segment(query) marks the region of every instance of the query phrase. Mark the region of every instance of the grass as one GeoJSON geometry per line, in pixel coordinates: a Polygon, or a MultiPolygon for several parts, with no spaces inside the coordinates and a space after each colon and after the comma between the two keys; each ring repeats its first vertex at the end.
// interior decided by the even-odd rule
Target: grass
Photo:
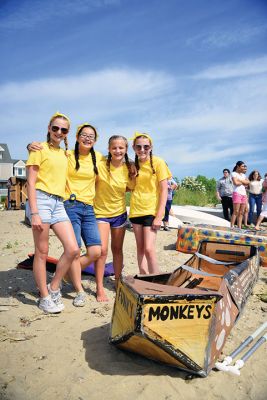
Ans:
{"type": "Polygon", "coordinates": [[[206,193],[189,190],[190,189],[181,188],[175,192],[173,199],[173,204],[176,205],[184,205],[203,206],[207,206],[207,205],[211,206],[215,206],[218,202],[217,197],[216,199],[215,193],[206,191],[206,193]]]}
{"type": "MultiPolygon", "coordinates": [[[[182,188],[178,189],[180,190],[175,191],[173,202],[174,205],[184,205],[203,206],[207,206],[207,205],[211,206],[215,206],[218,202],[217,197],[216,199],[215,193],[211,192],[202,193],[202,192],[193,191],[188,189],[182,188]]],[[[126,194],[126,203],[128,207],[130,204],[130,192],[129,192],[127,193],[126,194]]]]}

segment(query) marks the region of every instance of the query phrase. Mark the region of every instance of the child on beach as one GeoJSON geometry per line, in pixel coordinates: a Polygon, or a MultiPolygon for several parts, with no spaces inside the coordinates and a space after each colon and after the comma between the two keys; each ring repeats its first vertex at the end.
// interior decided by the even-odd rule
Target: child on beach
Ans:
{"type": "Polygon", "coordinates": [[[265,173],[263,182],[263,186],[262,203],[262,209],[260,214],[257,220],[257,222],[255,226],[255,230],[260,230],[260,225],[265,217],[266,219],[267,217],[267,173],[265,173]]]}
{"type": "MultiPolygon", "coordinates": [[[[86,248],[86,254],[82,255],[79,260],[74,260],[68,274],[76,291],[76,296],[73,301],[73,306],[81,307],[85,305],[86,299],[86,295],[83,289],[81,281],[81,271],[101,256],[101,241],[94,210],[95,186],[96,178],[98,175],[98,163],[104,158],[102,154],[94,150],[94,145],[98,137],[98,135],[95,127],[88,123],[83,123],[77,127],[75,150],[71,151],[68,161],[68,171],[64,205],[73,227],[78,245],[81,249],[81,240],[82,238],[86,248]]],[[[96,296],[98,300],[98,294],[96,296]]]]}
{"type": "Polygon", "coordinates": [[[232,173],[232,180],[234,185],[233,194],[233,213],[231,219],[231,227],[233,227],[237,219],[237,224],[238,228],[242,229],[242,221],[244,213],[246,208],[247,202],[246,187],[244,186],[249,184],[249,181],[244,173],[246,169],[245,163],[242,161],[238,161],[235,166],[232,173]]]}
{"type": "Polygon", "coordinates": [[[51,117],[48,127],[47,142],[42,143],[42,150],[30,153],[27,163],[27,183],[28,201],[29,207],[28,212],[28,216],[31,222],[35,248],[35,253],[33,267],[33,272],[36,283],[40,293],[39,308],[48,313],[57,313],[63,310],[64,306],[61,300],[60,284],[62,279],[70,267],[73,261],[79,257],[79,249],[77,245],[73,229],[65,210],[63,203],[63,198],[65,194],[68,160],[66,152],[60,148],[60,142],[64,140],[67,151],[67,137],[70,127],[70,121],[68,117],[60,113],[56,113],[51,117]],[[58,262],[55,274],[50,284],[47,287],[46,276],[46,258],[48,254],[49,244],[49,230],[51,227],[63,245],[64,251],[58,262]]]}
{"type": "MultiPolygon", "coordinates": [[[[82,238],[86,248],[86,254],[82,255],[79,259],[75,259],[70,268],[67,279],[71,280],[76,291],[76,295],[73,301],[73,305],[80,308],[86,304],[86,295],[83,289],[81,281],[81,271],[101,256],[101,241],[93,207],[95,192],[95,183],[98,172],[98,164],[100,160],[105,159],[102,154],[94,150],[94,145],[98,137],[97,131],[95,127],[88,123],[83,123],[77,127],[75,149],[69,152],[68,157],[68,166],[66,186],[64,196],[65,200],[64,205],[74,230],[77,243],[80,249],[82,244],[81,241],[82,238]]],[[[33,142],[29,147],[30,150],[41,150],[42,146],[37,142],[33,142]]]]}
{"type": "Polygon", "coordinates": [[[108,301],[103,288],[103,278],[108,249],[109,236],[111,233],[111,248],[113,256],[113,265],[116,283],[121,275],[123,264],[123,243],[126,229],[127,217],[125,195],[126,190],[134,188],[133,172],[127,155],[128,146],[127,139],[119,135],[115,135],[109,138],[108,147],[108,157],[106,161],[100,161],[98,168],[98,175],[96,181],[96,194],[94,204],[95,211],[102,244],[101,249],[101,256],[95,263],[95,267],[97,291],[97,301],[108,301]]]}
{"type": "Polygon", "coordinates": [[[159,269],[156,254],[156,235],[161,226],[161,222],[165,212],[165,208],[168,190],[167,183],[167,179],[171,178],[171,174],[164,160],[156,156],[152,155],[152,139],[148,134],[136,132],[133,141],[133,148],[135,152],[135,163],[137,171],[136,184],[131,194],[130,207],[130,220],[132,224],[137,246],[137,257],[139,269],[141,274],[149,274],[158,273],[159,269]]]}

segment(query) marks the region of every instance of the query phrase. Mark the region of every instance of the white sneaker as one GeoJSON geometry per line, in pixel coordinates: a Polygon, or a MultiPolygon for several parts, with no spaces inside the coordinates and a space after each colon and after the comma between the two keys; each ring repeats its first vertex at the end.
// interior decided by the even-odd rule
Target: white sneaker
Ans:
{"type": "Polygon", "coordinates": [[[50,295],[46,296],[48,297],[40,298],[38,303],[38,307],[46,313],[59,313],[61,312],[61,308],[56,305],[53,300],[52,300],[50,295]]]}
{"type": "Polygon", "coordinates": [[[81,307],[85,306],[86,300],[86,296],[85,292],[81,291],[83,292],[78,292],[76,296],[73,301],[73,305],[77,307],[81,307]]]}
{"type": "Polygon", "coordinates": [[[55,304],[60,310],[61,311],[63,311],[65,307],[64,306],[61,299],[62,295],[61,294],[60,289],[56,291],[52,291],[52,290],[49,283],[47,286],[49,294],[50,295],[52,300],[55,304]]]}

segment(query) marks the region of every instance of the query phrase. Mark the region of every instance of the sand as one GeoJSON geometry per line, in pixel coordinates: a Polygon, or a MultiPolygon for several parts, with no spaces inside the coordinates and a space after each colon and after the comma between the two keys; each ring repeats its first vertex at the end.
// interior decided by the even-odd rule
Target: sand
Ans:
{"type": "MultiPolygon", "coordinates": [[[[262,400],[267,398],[267,387],[266,374],[267,368],[266,345],[262,346],[248,361],[242,370],[240,376],[229,375],[223,372],[212,371],[207,378],[185,379],[185,374],[177,369],[162,365],[133,354],[127,353],[109,345],[108,339],[114,296],[113,282],[109,277],[104,280],[109,303],[97,303],[95,297],[95,285],[94,278],[84,277],[83,281],[88,297],[87,305],[83,308],[76,308],[71,304],[74,294],[70,285],[64,285],[63,290],[65,311],[56,316],[45,315],[36,307],[37,293],[31,271],[16,270],[17,263],[26,258],[28,253],[33,251],[33,246],[31,230],[22,223],[24,216],[24,211],[1,211],[0,214],[1,222],[0,269],[0,399],[17,400],[36,399],[41,400],[130,399],[200,399],[245,399],[262,400]]],[[[223,350],[224,354],[228,354],[266,319],[266,303],[262,302],[256,294],[266,292],[267,268],[261,268],[259,279],[240,319],[232,331],[223,350]]],[[[170,271],[187,259],[189,255],[178,253],[175,249],[177,230],[173,229],[169,232],[160,231],[158,235],[157,249],[162,271],[170,271]]],[[[132,231],[127,231],[124,245],[125,261],[124,274],[133,274],[137,272],[134,235],[132,231]]],[[[50,255],[56,257],[61,254],[61,246],[51,231],[50,244],[50,255]]],[[[111,261],[110,253],[107,261],[111,261]]]]}

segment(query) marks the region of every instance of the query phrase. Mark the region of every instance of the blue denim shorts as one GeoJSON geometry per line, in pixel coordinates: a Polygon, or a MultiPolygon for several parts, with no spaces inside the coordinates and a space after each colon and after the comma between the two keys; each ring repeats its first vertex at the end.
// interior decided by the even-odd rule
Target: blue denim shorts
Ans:
{"type": "Polygon", "coordinates": [[[100,223],[106,223],[110,224],[110,227],[113,228],[121,228],[125,226],[127,222],[127,212],[115,217],[105,218],[99,217],[101,218],[97,218],[97,222],[100,223]]]}
{"type": "MultiPolygon", "coordinates": [[[[53,195],[47,193],[37,189],[36,192],[36,199],[38,211],[40,217],[42,221],[42,223],[46,223],[51,225],[55,224],[59,222],[70,221],[65,210],[64,205],[62,200],[59,196],[53,195]]],[[[33,217],[30,215],[31,211],[28,202],[26,204],[26,215],[29,219],[31,223],[33,217]]]]}
{"type": "Polygon", "coordinates": [[[73,201],[67,200],[64,203],[65,209],[70,220],[72,224],[76,238],[78,246],[81,247],[81,237],[86,247],[91,246],[97,245],[101,246],[101,241],[94,210],[92,206],[76,200],[73,201]]]}

